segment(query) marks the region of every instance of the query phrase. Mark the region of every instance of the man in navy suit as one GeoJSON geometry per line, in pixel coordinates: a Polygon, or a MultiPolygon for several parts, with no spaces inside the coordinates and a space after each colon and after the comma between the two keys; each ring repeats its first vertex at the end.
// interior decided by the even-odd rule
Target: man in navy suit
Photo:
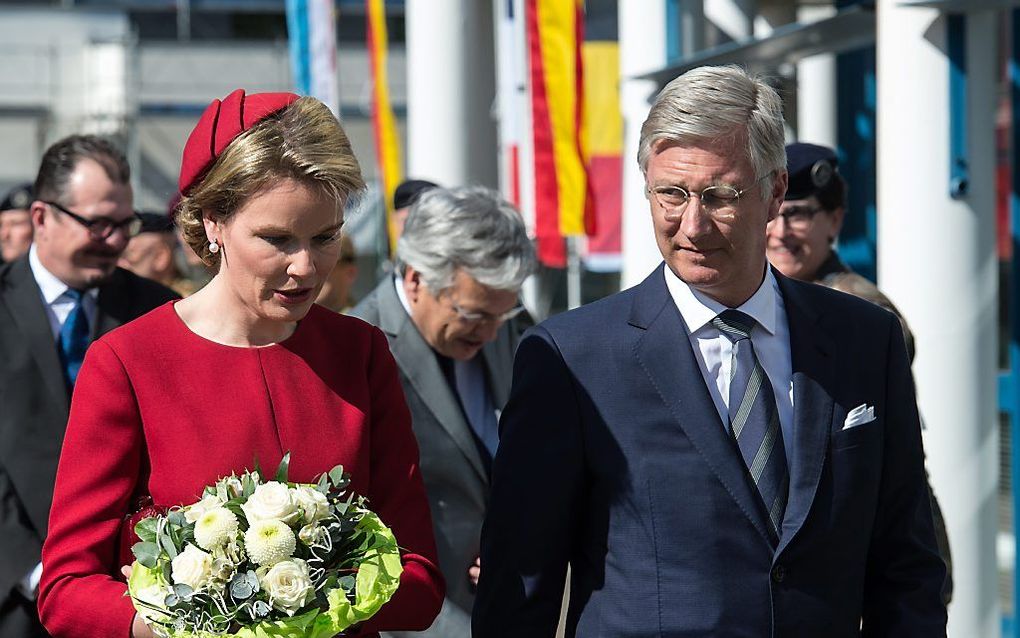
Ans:
{"type": "Polygon", "coordinates": [[[473,617],[476,638],[554,636],[568,565],[570,572],[567,636],[767,637],[945,636],[946,610],[939,594],[946,572],[937,552],[923,470],[921,439],[913,386],[899,324],[891,313],[857,298],[786,278],[769,267],[765,257],[765,226],[778,212],[788,184],[780,98],[767,84],[736,67],[701,67],[679,77],[662,90],[642,128],[639,151],[656,239],[665,262],[634,288],[543,323],[526,334],[517,351],[511,397],[502,417],[500,447],[494,461],[489,511],[483,528],[480,583],[473,617]]]}

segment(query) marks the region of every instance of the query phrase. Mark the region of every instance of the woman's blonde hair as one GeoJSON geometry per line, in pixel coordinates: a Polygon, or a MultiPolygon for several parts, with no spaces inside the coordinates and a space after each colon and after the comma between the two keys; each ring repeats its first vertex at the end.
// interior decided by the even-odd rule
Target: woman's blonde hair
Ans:
{"type": "Polygon", "coordinates": [[[318,191],[341,207],[351,196],[365,188],[360,169],[346,134],[337,119],[325,105],[312,97],[302,97],[286,107],[262,120],[240,135],[226,147],[207,172],[180,201],[176,210],[177,223],[186,242],[207,265],[218,268],[220,256],[209,251],[203,216],[222,223],[228,219],[250,198],[284,179],[294,179],[318,191]]]}

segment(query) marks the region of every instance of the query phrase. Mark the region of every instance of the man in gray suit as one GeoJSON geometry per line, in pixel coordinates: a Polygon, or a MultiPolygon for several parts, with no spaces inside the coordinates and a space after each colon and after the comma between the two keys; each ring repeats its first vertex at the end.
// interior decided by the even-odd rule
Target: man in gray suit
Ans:
{"type": "Polygon", "coordinates": [[[419,635],[440,638],[470,637],[470,618],[478,572],[480,530],[488,500],[489,468],[498,443],[498,416],[508,398],[514,354],[523,325],[518,297],[523,280],[535,269],[535,255],[518,212],[496,193],[480,187],[429,190],[413,205],[397,248],[397,276],[385,279],[351,313],[374,324],[385,333],[399,370],[420,450],[421,470],[430,502],[441,569],[447,581],[447,595],[442,612],[430,629],[419,635]]]}

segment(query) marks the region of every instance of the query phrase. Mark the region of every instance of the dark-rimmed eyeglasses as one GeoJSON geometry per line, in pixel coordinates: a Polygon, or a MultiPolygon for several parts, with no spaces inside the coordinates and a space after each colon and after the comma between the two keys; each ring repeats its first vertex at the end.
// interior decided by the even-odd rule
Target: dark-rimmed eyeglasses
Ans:
{"type": "Polygon", "coordinates": [[[119,221],[104,217],[89,219],[83,217],[52,201],[40,200],[45,204],[51,206],[85,227],[94,238],[107,239],[116,231],[121,231],[129,238],[138,235],[142,227],[142,219],[135,213],[130,217],[119,221]]]}
{"type": "Polygon", "coordinates": [[[815,216],[823,210],[820,206],[798,205],[791,205],[780,210],[776,219],[782,217],[786,226],[791,229],[798,230],[803,230],[809,227],[815,216]]]}
{"type": "Polygon", "coordinates": [[[520,304],[503,313],[497,315],[480,311],[468,311],[456,304],[451,304],[454,311],[457,315],[458,319],[466,323],[502,323],[514,318],[524,311],[525,307],[520,304]]]}
{"type": "Polygon", "coordinates": [[[699,199],[702,207],[712,218],[721,221],[732,221],[736,215],[736,208],[741,197],[747,192],[753,189],[762,181],[774,173],[770,172],[759,177],[750,185],[742,189],[727,185],[708,186],[699,193],[693,193],[678,185],[666,185],[646,188],[646,192],[653,197],[660,207],[669,215],[682,214],[693,197],[699,199]]]}

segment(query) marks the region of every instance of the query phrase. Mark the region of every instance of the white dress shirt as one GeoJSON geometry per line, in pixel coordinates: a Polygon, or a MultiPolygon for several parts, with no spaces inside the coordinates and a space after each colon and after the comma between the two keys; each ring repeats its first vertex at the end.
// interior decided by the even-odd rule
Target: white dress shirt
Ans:
{"type": "MultiPolygon", "coordinates": [[[[754,318],[757,322],[752,329],[750,338],[756,355],[771,383],[779,414],[789,468],[792,467],[794,434],[793,424],[794,405],[789,327],[781,292],[771,269],[767,268],[765,277],[759,289],[743,304],[736,309],[754,318]]],[[[728,424],[728,406],[732,342],[711,324],[711,320],[728,307],[692,288],[676,276],[670,268],[664,266],[664,274],[667,287],[690,332],[689,338],[703,377],[723,424],[728,424]]]]}
{"type": "MultiPolygon", "coordinates": [[[[44,267],[38,257],[36,244],[32,243],[29,252],[29,263],[34,277],[40,290],[43,303],[55,341],[59,338],[63,324],[74,307],[76,301],[66,293],[71,288],[44,267]]],[[[98,307],[97,303],[98,293],[98,288],[91,288],[84,294],[82,301],[90,329],[94,331],[98,307]]]]}

